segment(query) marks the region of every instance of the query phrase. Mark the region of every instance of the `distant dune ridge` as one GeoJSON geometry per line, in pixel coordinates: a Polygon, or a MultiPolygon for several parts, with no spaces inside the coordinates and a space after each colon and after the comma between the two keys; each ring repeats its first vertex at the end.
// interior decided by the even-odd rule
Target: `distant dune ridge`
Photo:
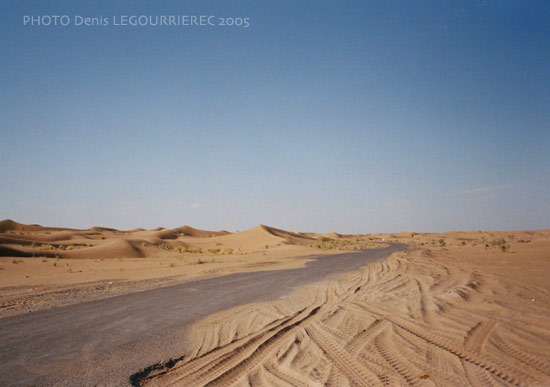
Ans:
{"type": "Polygon", "coordinates": [[[193,251],[249,251],[261,249],[282,247],[286,245],[305,246],[313,246],[320,240],[339,239],[344,236],[334,232],[326,234],[297,233],[262,225],[241,232],[233,233],[224,230],[214,231],[197,229],[187,225],[170,229],[160,227],[150,230],[139,228],[131,230],[119,230],[112,228],[95,226],[88,229],[76,229],[23,224],[7,219],[0,222],[0,256],[27,257],[36,256],[83,259],[115,258],[119,257],[132,258],[140,258],[154,256],[160,252],[168,250],[175,250],[180,252],[193,251]]]}
{"type": "MultiPolygon", "coordinates": [[[[141,258],[155,256],[169,252],[229,252],[238,251],[247,252],[291,246],[316,247],[324,249],[347,250],[359,249],[367,247],[364,239],[359,243],[356,235],[346,235],[333,232],[321,234],[288,231],[264,225],[258,226],[241,232],[233,233],[224,230],[216,231],[198,229],[185,225],[171,229],[160,227],[149,230],[138,228],[130,230],[119,230],[112,228],[95,226],[88,229],[77,229],[23,224],[9,219],[0,221],[0,256],[19,257],[28,257],[37,256],[81,259],[120,258],[141,258]]],[[[449,240],[461,241],[490,240],[501,238],[507,233],[484,231],[450,232],[438,234],[407,232],[388,234],[368,234],[368,241],[379,242],[397,241],[401,242],[426,240],[432,243],[449,240]]],[[[513,233],[517,240],[528,241],[532,231],[517,231],[513,233]]]]}

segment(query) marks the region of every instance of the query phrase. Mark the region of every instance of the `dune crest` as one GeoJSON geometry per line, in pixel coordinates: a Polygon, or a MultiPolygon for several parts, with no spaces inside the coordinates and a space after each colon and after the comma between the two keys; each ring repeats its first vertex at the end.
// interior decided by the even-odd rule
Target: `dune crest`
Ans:
{"type": "MultiPolygon", "coordinates": [[[[47,227],[36,225],[26,225],[7,219],[0,222],[0,247],[0,256],[37,256],[67,258],[91,259],[119,257],[138,258],[186,252],[206,252],[210,251],[231,253],[233,250],[243,252],[279,248],[286,246],[313,247],[319,237],[314,234],[297,233],[264,225],[260,225],[251,229],[236,233],[221,231],[202,230],[186,225],[171,229],[160,227],[149,230],[137,228],[125,232],[114,228],[95,226],[88,229],[78,229],[47,227]]],[[[325,238],[342,238],[339,233],[326,234],[325,238]]]]}
{"type": "Polygon", "coordinates": [[[176,232],[188,236],[200,238],[204,238],[216,236],[221,236],[231,234],[227,231],[213,231],[197,229],[187,225],[185,225],[172,229],[176,232]]]}

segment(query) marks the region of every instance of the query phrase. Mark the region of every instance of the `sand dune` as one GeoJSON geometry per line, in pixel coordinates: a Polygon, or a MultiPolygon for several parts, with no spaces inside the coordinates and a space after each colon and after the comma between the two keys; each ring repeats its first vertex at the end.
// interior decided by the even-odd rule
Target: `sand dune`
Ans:
{"type": "Polygon", "coordinates": [[[0,233],[11,231],[50,231],[75,230],[73,229],[62,228],[52,227],[44,227],[40,225],[32,224],[34,225],[28,225],[16,222],[10,219],[7,219],[0,221],[0,233]]]}
{"type": "Polygon", "coordinates": [[[134,257],[142,258],[146,256],[139,247],[136,241],[132,241],[121,239],[115,239],[99,245],[90,247],[89,248],[58,252],[62,258],[83,259],[99,259],[103,258],[134,257]]]}
{"type": "Polygon", "coordinates": [[[101,258],[124,257],[133,258],[162,255],[171,250],[181,248],[206,250],[210,249],[233,248],[243,251],[284,244],[300,243],[305,239],[292,233],[261,226],[241,233],[233,234],[226,231],[213,231],[196,229],[189,226],[183,226],[172,229],[168,229],[160,227],[150,230],[146,230],[139,228],[129,231],[120,231],[112,228],[102,227],[94,227],[84,230],[24,225],[10,220],[0,221],[0,244],[3,248],[0,252],[0,256],[42,256],[47,257],[56,256],[60,258],[87,258],[94,259],[101,258]]]}
{"type": "Polygon", "coordinates": [[[300,247],[311,246],[315,243],[316,238],[295,233],[263,225],[258,226],[241,232],[201,239],[196,238],[193,240],[184,237],[183,240],[196,247],[211,249],[211,248],[230,249],[237,251],[257,251],[269,249],[285,249],[288,245],[299,250],[300,247]]]}
{"type": "Polygon", "coordinates": [[[180,234],[184,234],[186,236],[205,238],[209,237],[226,235],[231,234],[227,231],[214,231],[202,230],[191,227],[186,225],[180,227],[172,229],[176,232],[180,234]]]}

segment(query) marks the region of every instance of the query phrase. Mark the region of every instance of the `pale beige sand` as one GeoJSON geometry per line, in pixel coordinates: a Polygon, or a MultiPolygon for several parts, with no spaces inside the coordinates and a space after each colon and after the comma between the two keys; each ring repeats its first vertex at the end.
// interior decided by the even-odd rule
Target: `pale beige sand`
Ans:
{"type": "Polygon", "coordinates": [[[406,252],[396,253],[383,262],[372,264],[361,271],[345,275],[336,280],[311,285],[284,299],[273,302],[247,305],[213,315],[194,325],[191,337],[193,344],[183,360],[152,372],[144,382],[151,385],[273,385],[288,386],[409,385],[460,386],[517,385],[540,386],[550,385],[550,231],[535,232],[418,234],[378,235],[377,238],[401,240],[412,244],[406,252]]]}

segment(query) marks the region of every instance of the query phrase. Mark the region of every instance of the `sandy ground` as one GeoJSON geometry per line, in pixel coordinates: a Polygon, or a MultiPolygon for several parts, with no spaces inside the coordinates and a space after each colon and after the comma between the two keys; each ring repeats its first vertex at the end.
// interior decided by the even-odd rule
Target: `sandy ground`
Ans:
{"type": "Polygon", "coordinates": [[[215,314],[194,325],[191,337],[193,345],[181,360],[150,368],[136,378],[145,385],[283,385],[303,386],[326,385],[435,385],[458,386],[516,385],[539,386],[550,385],[550,231],[535,232],[418,234],[414,235],[385,235],[377,237],[410,242],[407,251],[394,254],[384,261],[370,265],[363,270],[342,276],[338,279],[315,284],[302,289],[292,296],[273,302],[248,305],[215,314]]]}
{"type": "Polygon", "coordinates": [[[214,314],[193,325],[189,339],[191,343],[179,359],[151,366],[135,376],[135,382],[148,385],[300,385],[304,386],[325,385],[515,385],[542,386],[550,384],[550,231],[415,233],[356,235],[294,233],[263,226],[237,233],[203,231],[189,228],[120,231],[106,228],[75,230],[23,225],[7,220],[0,223],[0,317],[175,283],[188,279],[244,271],[300,267],[311,255],[374,247],[376,242],[399,242],[409,244],[408,248],[362,270],[301,288],[292,295],[272,302],[245,305],[214,314]]]}

